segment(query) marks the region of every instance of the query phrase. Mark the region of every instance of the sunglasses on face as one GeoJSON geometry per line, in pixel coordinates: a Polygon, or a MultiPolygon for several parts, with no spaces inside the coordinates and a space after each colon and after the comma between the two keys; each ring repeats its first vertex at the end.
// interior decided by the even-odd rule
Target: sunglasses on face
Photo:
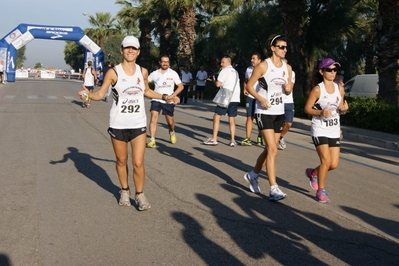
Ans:
{"type": "Polygon", "coordinates": [[[280,45],[275,45],[275,47],[280,48],[278,49],[283,50],[288,49],[288,46],[280,45]]]}
{"type": "Polygon", "coordinates": [[[324,68],[323,71],[328,72],[337,72],[337,68],[336,67],[334,68],[324,68]]]}

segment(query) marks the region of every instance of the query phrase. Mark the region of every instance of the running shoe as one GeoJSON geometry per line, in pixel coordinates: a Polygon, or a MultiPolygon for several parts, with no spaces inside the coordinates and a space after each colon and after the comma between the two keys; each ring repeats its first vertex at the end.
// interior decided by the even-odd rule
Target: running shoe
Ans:
{"type": "Polygon", "coordinates": [[[82,104],[82,108],[86,108],[87,107],[86,102],[83,102],[82,104]]]}
{"type": "Polygon", "coordinates": [[[247,172],[244,176],[244,180],[247,181],[250,185],[249,187],[251,191],[252,192],[256,194],[258,194],[260,193],[260,189],[258,184],[258,180],[257,176],[256,178],[251,178],[250,174],[248,173],[247,172]]]}
{"type": "Polygon", "coordinates": [[[278,143],[278,148],[279,150],[283,150],[286,149],[286,143],[284,139],[285,138],[280,138],[279,142],[278,143]]]}
{"type": "Polygon", "coordinates": [[[328,195],[325,189],[318,189],[316,195],[316,200],[321,203],[329,203],[330,201],[327,195],[328,195]]]}
{"type": "Polygon", "coordinates": [[[120,196],[119,205],[122,206],[131,206],[130,197],[130,191],[128,190],[120,190],[120,196]]]}
{"type": "Polygon", "coordinates": [[[156,148],[156,144],[155,140],[149,140],[151,141],[147,143],[147,147],[150,148],[156,148]]]}
{"type": "Polygon", "coordinates": [[[86,108],[90,108],[90,104],[86,104],[86,108]]]}
{"type": "Polygon", "coordinates": [[[308,177],[310,181],[310,185],[312,189],[317,191],[318,189],[318,177],[314,169],[310,168],[307,168],[305,172],[306,176],[308,177]]]}
{"type": "Polygon", "coordinates": [[[246,139],[242,140],[241,145],[244,146],[251,146],[252,144],[250,139],[248,138],[244,138],[246,139]]]}
{"type": "Polygon", "coordinates": [[[145,196],[144,193],[141,193],[135,196],[135,201],[137,205],[139,210],[142,211],[146,210],[150,208],[151,208],[151,206],[145,196]]]}
{"type": "Polygon", "coordinates": [[[236,146],[236,142],[234,141],[230,141],[229,146],[231,147],[235,147],[236,146]]]}
{"type": "Polygon", "coordinates": [[[175,132],[174,132],[170,134],[170,141],[173,145],[174,144],[178,141],[177,140],[175,132]]]}
{"type": "Polygon", "coordinates": [[[217,140],[214,140],[210,138],[207,139],[207,140],[202,143],[206,145],[211,145],[215,146],[219,144],[218,143],[217,140]]]}
{"type": "Polygon", "coordinates": [[[257,145],[260,146],[263,144],[262,141],[262,137],[258,136],[257,139],[257,145]]]}
{"type": "Polygon", "coordinates": [[[271,189],[269,195],[269,200],[272,201],[277,201],[282,199],[286,197],[286,194],[281,191],[278,186],[279,185],[276,185],[272,188],[271,189]]]}

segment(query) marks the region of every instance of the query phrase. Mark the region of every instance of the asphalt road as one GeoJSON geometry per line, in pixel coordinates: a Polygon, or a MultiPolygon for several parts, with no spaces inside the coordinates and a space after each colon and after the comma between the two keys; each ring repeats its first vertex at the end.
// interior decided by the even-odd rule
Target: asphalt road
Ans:
{"type": "MultiPolygon", "coordinates": [[[[69,80],[42,80],[28,79],[0,86],[0,196],[0,265],[236,265],[399,265],[399,152],[349,140],[342,141],[341,158],[339,168],[329,173],[327,187],[331,204],[322,204],[315,201],[314,194],[304,173],[305,168],[318,166],[318,158],[307,130],[295,126],[286,137],[287,149],[279,152],[277,160],[278,183],[288,197],[276,204],[268,200],[269,186],[263,171],[260,180],[261,195],[252,194],[242,176],[251,169],[263,147],[228,147],[229,138],[227,117],[223,119],[217,147],[202,146],[201,142],[212,134],[213,104],[197,103],[185,106],[177,106],[175,113],[177,140],[175,145],[170,144],[165,119],[160,117],[157,134],[157,149],[146,149],[146,178],[145,193],[152,206],[147,212],[140,212],[134,207],[122,207],[118,206],[119,186],[115,170],[115,158],[107,131],[109,109],[112,103],[94,102],[90,109],[83,109],[77,95],[81,83],[69,80]]],[[[237,141],[243,140],[245,117],[239,116],[237,120],[237,141]]]]}

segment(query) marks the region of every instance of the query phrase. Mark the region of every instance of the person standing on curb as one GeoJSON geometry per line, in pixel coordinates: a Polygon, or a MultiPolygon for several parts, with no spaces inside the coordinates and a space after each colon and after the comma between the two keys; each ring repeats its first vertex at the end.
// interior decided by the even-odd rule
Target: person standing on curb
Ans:
{"type": "MultiPolygon", "coordinates": [[[[87,66],[88,67],[84,69],[82,75],[83,80],[83,84],[82,86],[83,88],[88,90],[91,92],[93,92],[95,84],[97,83],[97,76],[96,72],[92,67],[92,61],[88,61],[87,66]]],[[[85,108],[90,108],[91,100],[92,99],[88,99],[88,101],[83,102],[82,107],[85,108]]]]}
{"type": "Polygon", "coordinates": [[[217,138],[218,133],[220,125],[221,116],[228,114],[229,118],[229,125],[230,133],[231,137],[229,145],[231,148],[236,146],[235,136],[236,128],[235,118],[238,112],[238,107],[240,100],[240,84],[238,72],[232,67],[231,62],[231,58],[228,56],[224,56],[221,61],[221,65],[222,69],[219,74],[217,80],[214,77],[214,80],[216,87],[222,87],[229,90],[234,91],[230,102],[227,108],[216,106],[215,111],[213,118],[213,134],[211,138],[209,138],[203,142],[206,145],[210,145],[214,146],[218,145],[217,138]]]}
{"type": "Polygon", "coordinates": [[[325,58],[319,63],[318,70],[315,74],[315,80],[319,83],[311,90],[304,108],[305,114],[312,115],[311,130],[311,136],[321,163],[315,168],[306,168],[305,173],[309,179],[311,188],[317,191],[316,196],[316,200],[322,203],[326,203],[330,202],[328,195],[325,189],[325,184],[328,172],[337,168],[339,163],[340,151],[340,114],[344,114],[349,108],[347,103],[344,99],[345,92],[343,87],[334,82],[337,72],[338,67],[340,67],[339,63],[330,58],[325,58]]]}
{"type": "MultiPolygon", "coordinates": [[[[178,73],[170,68],[170,59],[168,55],[164,55],[160,57],[159,63],[161,68],[151,73],[148,78],[149,82],[153,82],[155,86],[154,91],[162,94],[173,95],[178,95],[183,89],[183,85],[178,73]],[[176,91],[174,91],[176,85],[177,87],[176,91]]],[[[152,99],[151,104],[150,110],[151,114],[151,118],[149,127],[150,135],[150,140],[147,144],[147,148],[156,148],[155,136],[156,132],[159,114],[161,110],[164,115],[169,128],[170,142],[174,145],[177,141],[175,130],[174,114],[175,102],[169,102],[162,99],[152,99]]]]}
{"type": "MultiPolygon", "coordinates": [[[[252,95],[248,93],[246,89],[246,85],[248,81],[252,74],[254,67],[255,67],[262,61],[262,57],[260,54],[256,53],[251,56],[251,66],[247,68],[245,73],[244,88],[244,95],[246,95],[246,113],[247,117],[246,124],[246,135],[245,139],[241,142],[241,145],[246,146],[251,146],[252,144],[251,139],[251,135],[253,126],[253,122],[255,114],[255,108],[256,100],[252,95]]],[[[262,145],[262,140],[258,129],[257,145],[262,145]]],[[[253,87],[256,91],[257,90],[258,82],[256,81],[253,87]]]]}
{"type": "Polygon", "coordinates": [[[208,77],[208,73],[204,70],[204,66],[202,64],[196,75],[196,85],[197,101],[199,102],[203,102],[204,98],[204,93],[206,86],[206,81],[208,77]]]}
{"type": "Polygon", "coordinates": [[[181,71],[181,79],[184,87],[181,93],[180,94],[180,103],[183,105],[187,105],[188,98],[188,94],[191,84],[192,86],[193,78],[191,72],[190,73],[187,66],[184,66],[181,71]]]}
{"type": "Polygon", "coordinates": [[[287,52],[287,41],[284,36],[273,34],[267,39],[267,48],[269,57],[256,66],[246,86],[247,91],[257,99],[255,114],[257,124],[260,131],[265,142],[265,147],[263,151],[259,156],[252,171],[245,174],[244,178],[250,185],[250,190],[255,193],[260,193],[260,189],[258,183],[258,176],[263,166],[266,166],[266,170],[270,186],[269,201],[277,201],[283,199],[287,195],[280,190],[276,180],[277,174],[276,158],[278,150],[277,145],[282,130],[284,118],[284,109],[283,94],[290,94],[292,89],[291,82],[292,69],[290,65],[286,64],[283,59],[287,52]],[[256,81],[259,81],[260,88],[257,92],[253,87],[256,81]]]}
{"type": "Polygon", "coordinates": [[[4,61],[2,60],[0,60],[0,74],[1,84],[3,84],[4,86],[5,82],[4,67],[4,61]]]}
{"type": "Polygon", "coordinates": [[[128,169],[127,165],[128,157],[128,143],[130,143],[131,149],[133,168],[133,179],[135,187],[135,200],[138,210],[143,211],[151,207],[143,191],[144,187],[145,175],[144,161],[146,137],[146,127],[147,121],[146,117],[144,97],[154,98],[177,103],[180,101],[177,96],[157,93],[150,89],[148,83],[148,71],[135,63],[140,53],[140,47],[139,40],[133,36],[126,36],[122,41],[120,50],[123,56],[123,61],[107,72],[102,85],[98,91],[94,92],[85,89],[79,92],[80,98],[86,100],[90,99],[98,101],[102,100],[110,85],[112,85],[113,95],[114,101],[110,110],[109,124],[108,133],[110,134],[112,143],[116,158],[116,169],[121,187],[119,205],[124,206],[130,206],[130,190],[128,182],[128,169]]]}
{"type": "MultiPolygon", "coordinates": [[[[286,143],[284,137],[291,127],[292,126],[295,112],[295,109],[293,95],[293,91],[288,95],[284,95],[284,124],[280,137],[278,145],[278,149],[282,150],[286,149],[286,143]]],[[[296,72],[292,71],[292,76],[291,80],[292,88],[294,88],[295,80],[295,73],[296,72]]],[[[287,63],[287,61],[285,58],[285,62],[287,63]]]]}

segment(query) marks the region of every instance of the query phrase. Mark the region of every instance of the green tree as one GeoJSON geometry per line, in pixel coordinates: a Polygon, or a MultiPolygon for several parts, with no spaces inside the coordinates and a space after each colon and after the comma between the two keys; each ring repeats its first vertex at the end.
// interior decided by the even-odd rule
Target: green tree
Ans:
{"type": "Polygon", "coordinates": [[[380,12],[378,27],[378,39],[377,48],[378,58],[377,62],[379,77],[379,95],[383,100],[392,105],[399,106],[399,84],[398,80],[399,72],[399,36],[398,32],[399,24],[399,2],[388,0],[379,0],[379,14],[380,12]]]}
{"type": "Polygon", "coordinates": [[[95,41],[97,45],[101,48],[103,47],[105,41],[111,36],[112,36],[117,33],[114,23],[116,19],[112,17],[110,13],[108,12],[104,13],[98,12],[94,15],[96,16],[90,15],[89,16],[89,20],[88,20],[91,25],[95,27],[89,28],[85,30],[86,34],[93,40],[95,41]]]}
{"type": "Polygon", "coordinates": [[[179,45],[177,55],[178,55],[179,65],[184,65],[191,69],[194,62],[194,45],[196,37],[195,24],[196,26],[196,13],[194,8],[195,0],[184,0],[180,2],[174,2],[177,3],[176,9],[177,11],[177,20],[178,18],[177,27],[179,35],[179,45]]]}
{"type": "Polygon", "coordinates": [[[72,41],[66,41],[66,45],[64,47],[64,60],[66,64],[70,65],[72,69],[76,71],[82,66],[84,65],[84,53],[85,51],[83,47],[79,46],[76,42],[72,41]]]}
{"type": "Polygon", "coordinates": [[[150,69],[151,65],[150,58],[151,42],[152,40],[151,33],[153,29],[152,22],[151,4],[149,0],[139,1],[140,5],[139,6],[135,5],[136,1],[117,0],[116,4],[122,5],[123,7],[117,14],[118,18],[122,21],[125,27],[130,27],[138,22],[138,26],[140,31],[140,55],[138,59],[138,63],[145,68],[150,69]]]}
{"type": "Polygon", "coordinates": [[[17,51],[16,66],[18,68],[20,68],[24,66],[24,62],[26,59],[25,53],[26,49],[26,46],[24,46],[17,51]]]}
{"type": "Polygon", "coordinates": [[[305,47],[304,28],[307,17],[306,13],[308,5],[307,0],[280,0],[278,8],[284,24],[282,34],[287,35],[288,45],[287,59],[296,75],[295,85],[296,89],[294,89],[296,95],[303,96],[304,78],[306,76],[305,47]]]}

